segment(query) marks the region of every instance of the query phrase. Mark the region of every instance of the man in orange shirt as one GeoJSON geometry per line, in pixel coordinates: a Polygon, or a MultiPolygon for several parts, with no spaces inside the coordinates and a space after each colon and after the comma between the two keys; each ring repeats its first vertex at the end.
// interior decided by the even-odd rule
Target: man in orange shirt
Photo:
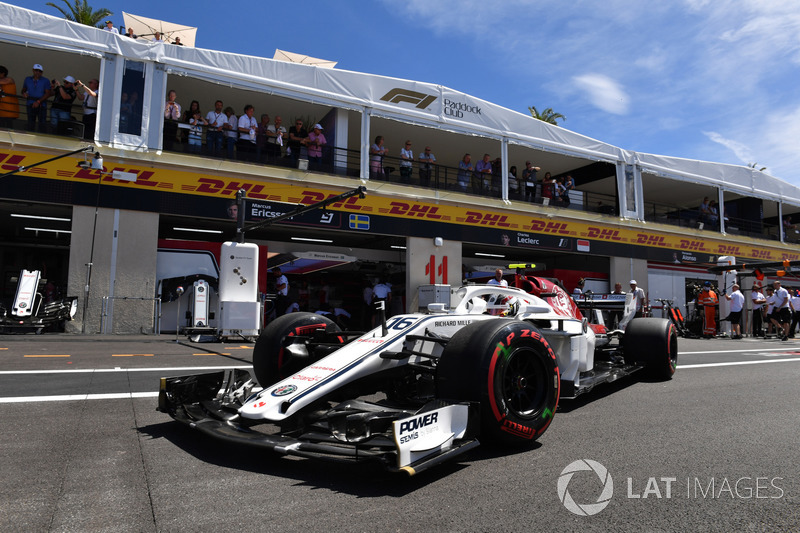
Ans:
{"type": "Polygon", "coordinates": [[[719,301],[718,297],[715,292],[711,289],[711,285],[709,281],[703,283],[703,288],[697,298],[697,303],[704,307],[704,320],[703,337],[714,337],[716,334],[716,318],[715,320],[716,307],[719,301]]]}

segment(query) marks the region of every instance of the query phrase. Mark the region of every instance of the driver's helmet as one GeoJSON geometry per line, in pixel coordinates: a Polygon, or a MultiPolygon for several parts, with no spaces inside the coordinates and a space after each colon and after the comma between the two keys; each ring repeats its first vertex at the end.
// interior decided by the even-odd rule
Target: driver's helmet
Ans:
{"type": "Polygon", "coordinates": [[[500,303],[508,306],[507,310],[502,313],[502,316],[514,316],[519,312],[520,302],[518,298],[514,296],[509,296],[504,298],[500,303]]]}

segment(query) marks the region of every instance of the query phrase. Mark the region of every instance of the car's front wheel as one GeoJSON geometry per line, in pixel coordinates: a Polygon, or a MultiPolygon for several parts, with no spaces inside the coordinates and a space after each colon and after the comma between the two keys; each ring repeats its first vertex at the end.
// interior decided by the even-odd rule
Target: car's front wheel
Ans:
{"type": "Polygon", "coordinates": [[[521,442],[534,440],[543,434],[551,422],[557,408],[560,386],[560,376],[555,354],[536,328],[528,323],[505,319],[480,321],[467,326],[455,334],[445,348],[437,366],[437,396],[442,399],[481,402],[481,436],[505,442],[521,442]]]}
{"type": "Polygon", "coordinates": [[[638,318],[631,321],[626,328],[622,343],[626,363],[644,363],[646,371],[652,378],[666,380],[671,379],[676,370],[678,355],[677,330],[674,324],[667,319],[653,318],[638,318]]]}
{"type": "Polygon", "coordinates": [[[260,386],[266,387],[290,376],[316,360],[314,353],[310,353],[306,339],[320,329],[331,333],[340,332],[339,327],[329,319],[319,314],[303,312],[295,312],[280,317],[271,322],[264,330],[257,340],[253,353],[253,369],[260,386]]]}

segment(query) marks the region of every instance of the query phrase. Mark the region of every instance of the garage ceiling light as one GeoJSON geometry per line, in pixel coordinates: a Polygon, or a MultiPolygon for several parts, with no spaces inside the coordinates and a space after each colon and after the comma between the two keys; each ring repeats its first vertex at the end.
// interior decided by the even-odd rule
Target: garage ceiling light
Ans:
{"type": "Polygon", "coordinates": [[[295,237],[291,237],[291,240],[298,241],[312,242],[323,243],[331,243],[335,242],[333,240],[323,239],[307,238],[295,237]]]}
{"type": "Polygon", "coordinates": [[[41,220],[62,221],[69,222],[72,220],[68,218],[53,217],[33,215],[21,214],[12,213],[10,216],[16,218],[25,218],[41,220]]]}
{"type": "Polygon", "coordinates": [[[406,250],[407,248],[406,246],[396,245],[391,245],[390,248],[395,249],[406,250]]]}
{"type": "Polygon", "coordinates": [[[505,258],[505,255],[496,254],[484,253],[477,252],[473,255],[478,256],[488,257],[501,258],[505,258]]]}
{"type": "Polygon", "coordinates": [[[173,227],[173,230],[178,231],[205,233],[221,234],[224,232],[221,230],[211,230],[205,229],[189,228],[177,227],[173,227]]]}
{"type": "Polygon", "coordinates": [[[49,232],[59,234],[59,233],[70,234],[73,232],[69,230],[63,230],[47,228],[28,227],[24,227],[25,230],[33,231],[38,232],[49,232]]]}

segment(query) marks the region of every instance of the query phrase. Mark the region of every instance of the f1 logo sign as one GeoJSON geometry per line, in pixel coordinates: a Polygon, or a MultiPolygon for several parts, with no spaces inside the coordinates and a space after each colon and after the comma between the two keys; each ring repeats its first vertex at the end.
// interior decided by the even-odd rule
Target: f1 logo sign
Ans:
{"type": "Polygon", "coordinates": [[[447,271],[448,261],[447,256],[443,257],[440,264],[436,267],[436,257],[432,254],[428,263],[425,268],[425,275],[429,276],[430,284],[436,284],[437,278],[441,280],[441,284],[448,284],[448,278],[447,271]]]}
{"type": "Polygon", "coordinates": [[[409,103],[420,109],[424,109],[436,100],[437,96],[399,88],[394,88],[381,97],[379,100],[397,104],[402,103],[409,103]]]}

